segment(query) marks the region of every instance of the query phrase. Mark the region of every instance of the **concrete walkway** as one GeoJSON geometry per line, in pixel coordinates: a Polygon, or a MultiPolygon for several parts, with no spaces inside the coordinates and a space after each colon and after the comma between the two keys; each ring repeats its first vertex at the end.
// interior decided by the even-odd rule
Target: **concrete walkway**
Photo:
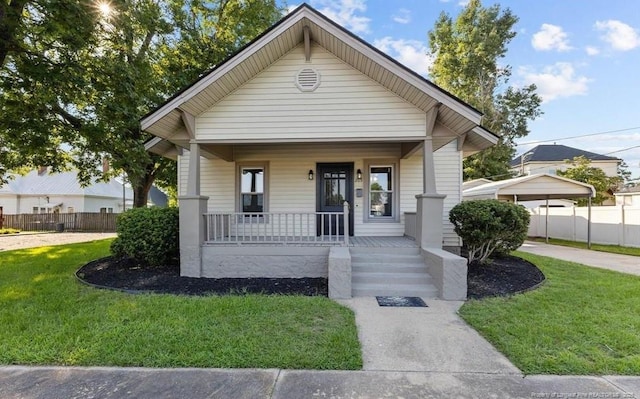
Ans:
{"type": "Polygon", "coordinates": [[[529,241],[527,241],[517,250],[525,252],[583,264],[589,266],[611,270],[629,274],[640,275],[640,257],[634,256],[615,254],[604,252],[574,248],[529,241]]]}
{"type": "Polygon", "coordinates": [[[359,398],[413,398],[418,399],[441,398],[640,398],[640,378],[631,377],[547,376],[522,376],[499,374],[467,373],[346,371],[319,371],[266,369],[262,370],[248,369],[227,370],[215,369],[153,369],[131,368],[76,368],[8,366],[0,368],[0,397],[4,399],[28,398],[32,399],[109,398],[129,398],[144,399],[177,398],[203,399],[208,398],[287,399],[310,398],[354,399],[359,398]]]}
{"type": "Polygon", "coordinates": [[[443,373],[480,373],[521,375],[520,370],[460,318],[456,312],[464,302],[447,301],[424,299],[428,307],[380,307],[374,297],[360,297],[338,301],[355,311],[359,337],[362,347],[363,369],[370,371],[423,371],[443,373]]]}

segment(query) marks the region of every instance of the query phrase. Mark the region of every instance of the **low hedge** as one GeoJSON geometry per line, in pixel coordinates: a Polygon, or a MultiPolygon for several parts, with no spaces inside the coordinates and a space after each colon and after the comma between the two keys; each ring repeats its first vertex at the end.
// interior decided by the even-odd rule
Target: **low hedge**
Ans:
{"type": "Polygon", "coordinates": [[[134,258],[147,265],[156,266],[175,262],[179,255],[179,217],[178,208],[171,207],[167,208],[151,207],[153,208],[135,208],[127,211],[118,216],[116,226],[117,238],[112,242],[111,251],[114,256],[134,258]]]}
{"type": "Polygon", "coordinates": [[[468,263],[478,261],[482,263],[495,252],[506,254],[521,246],[526,238],[530,219],[530,215],[523,206],[491,199],[492,200],[481,200],[465,201],[456,205],[449,213],[449,218],[454,227],[455,232],[462,238],[464,246],[468,249],[468,263]]]}

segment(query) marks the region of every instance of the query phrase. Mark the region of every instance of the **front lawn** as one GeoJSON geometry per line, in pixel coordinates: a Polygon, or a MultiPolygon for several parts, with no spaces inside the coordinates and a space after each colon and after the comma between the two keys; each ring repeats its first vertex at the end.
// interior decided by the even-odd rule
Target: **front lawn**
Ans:
{"type": "Polygon", "coordinates": [[[91,288],[76,281],[73,273],[85,262],[108,255],[110,239],[96,242],[0,252],[0,364],[109,366],[325,369],[361,369],[362,363],[354,316],[350,310],[324,297],[265,296],[258,295],[194,297],[150,294],[134,295],[91,288]]]}
{"type": "Polygon", "coordinates": [[[585,266],[556,259],[518,252],[517,255],[537,265],[548,279],[540,289],[511,297],[470,300],[460,310],[460,315],[526,374],[583,374],[604,375],[609,374],[640,375],[640,277],[585,266]]]}

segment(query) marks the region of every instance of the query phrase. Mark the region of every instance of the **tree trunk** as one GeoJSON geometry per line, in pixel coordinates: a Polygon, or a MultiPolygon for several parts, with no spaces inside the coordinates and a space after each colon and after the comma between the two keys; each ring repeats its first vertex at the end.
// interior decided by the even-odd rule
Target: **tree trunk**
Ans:
{"type": "Polygon", "coordinates": [[[15,45],[15,32],[18,28],[22,17],[23,10],[26,4],[26,0],[15,0],[8,2],[4,0],[0,4],[0,67],[4,66],[5,61],[8,54],[15,45]]]}
{"type": "Polygon", "coordinates": [[[134,195],[133,207],[135,208],[146,207],[147,205],[149,193],[155,179],[155,175],[153,174],[147,173],[141,180],[139,183],[132,187],[134,195]]]}

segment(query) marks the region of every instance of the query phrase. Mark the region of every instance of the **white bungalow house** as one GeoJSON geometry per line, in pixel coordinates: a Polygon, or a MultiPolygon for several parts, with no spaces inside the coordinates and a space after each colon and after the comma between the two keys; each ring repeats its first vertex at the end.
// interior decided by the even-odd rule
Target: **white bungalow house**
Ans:
{"type": "Polygon", "coordinates": [[[0,207],[4,214],[49,213],[75,213],[79,212],[104,213],[121,213],[125,207],[131,207],[133,194],[130,188],[124,188],[120,182],[113,180],[106,182],[96,182],[83,188],[78,180],[77,171],[70,171],[58,173],[51,173],[45,166],[37,170],[33,170],[24,175],[15,175],[4,185],[0,186],[0,207]]]}
{"type": "Polygon", "coordinates": [[[267,31],[140,120],[144,130],[156,136],[146,144],[149,151],[179,159],[179,187],[181,275],[199,277],[328,277],[330,297],[349,297],[353,295],[405,295],[462,299],[466,297],[466,261],[455,254],[461,243],[448,221],[448,211],[461,200],[462,157],[493,145],[498,138],[480,126],[481,113],[369,45],[304,3],[267,31]]]}

